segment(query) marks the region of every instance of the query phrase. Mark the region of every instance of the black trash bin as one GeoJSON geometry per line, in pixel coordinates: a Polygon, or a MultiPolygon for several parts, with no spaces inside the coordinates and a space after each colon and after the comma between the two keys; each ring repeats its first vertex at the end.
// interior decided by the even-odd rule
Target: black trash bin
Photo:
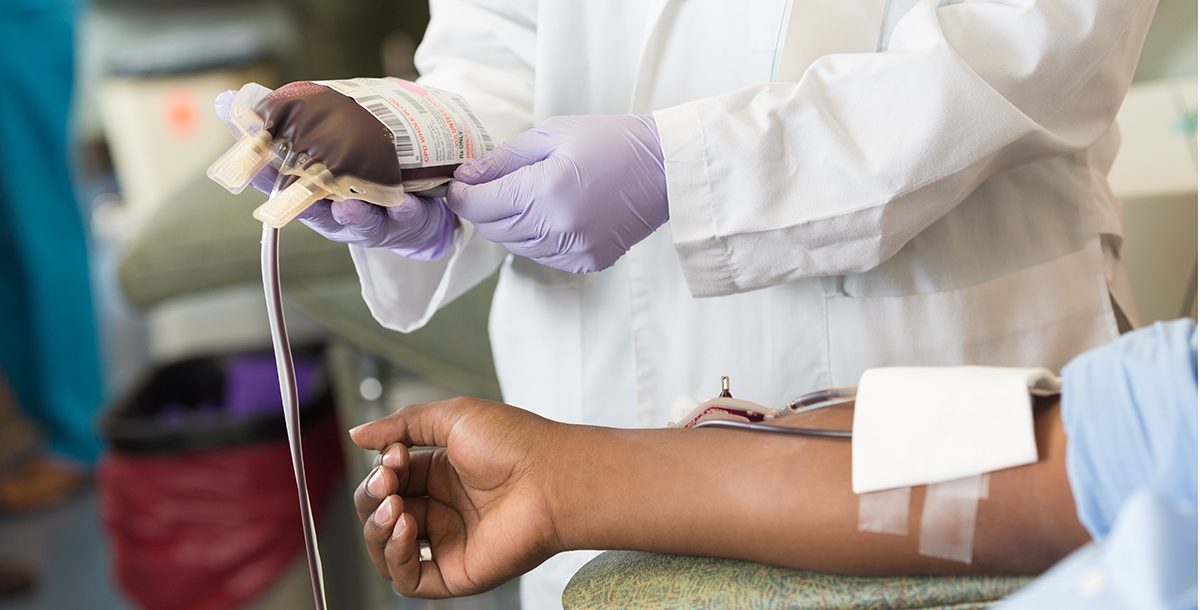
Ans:
{"type": "MultiPolygon", "coordinates": [[[[191,358],[158,368],[105,415],[101,426],[112,447],[98,467],[104,525],[119,586],[139,607],[148,610],[214,610],[240,607],[269,588],[303,550],[303,534],[273,356],[269,352],[191,358]]],[[[297,350],[297,368],[307,480],[315,511],[323,507],[342,468],[342,454],[320,348],[297,350]]]]}

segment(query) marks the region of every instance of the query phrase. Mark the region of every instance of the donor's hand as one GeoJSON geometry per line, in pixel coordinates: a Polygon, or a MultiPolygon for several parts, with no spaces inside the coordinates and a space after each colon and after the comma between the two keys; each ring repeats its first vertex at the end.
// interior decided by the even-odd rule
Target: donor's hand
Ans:
{"type": "Polygon", "coordinates": [[[489,590],[532,568],[563,549],[558,536],[550,499],[556,492],[556,454],[570,450],[561,443],[568,427],[510,406],[479,399],[461,398],[409,407],[389,416],[350,430],[352,440],[361,447],[381,452],[372,471],[355,491],[354,498],[369,555],[376,567],[402,596],[430,598],[466,595],[489,590]],[[428,541],[433,560],[419,561],[419,541],[428,541]]]}

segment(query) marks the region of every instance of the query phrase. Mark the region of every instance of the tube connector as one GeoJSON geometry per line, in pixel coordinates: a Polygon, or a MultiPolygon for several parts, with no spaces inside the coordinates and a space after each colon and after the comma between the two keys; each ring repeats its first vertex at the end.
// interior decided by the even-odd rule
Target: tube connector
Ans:
{"type": "Polygon", "coordinates": [[[239,194],[249,185],[255,176],[267,166],[272,157],[271,145],[272,139],[269,133],[263,131],[256,134],[243,136],[228,150],[211,165],[207,171],[208,177],[234,194],[239,194]]]}

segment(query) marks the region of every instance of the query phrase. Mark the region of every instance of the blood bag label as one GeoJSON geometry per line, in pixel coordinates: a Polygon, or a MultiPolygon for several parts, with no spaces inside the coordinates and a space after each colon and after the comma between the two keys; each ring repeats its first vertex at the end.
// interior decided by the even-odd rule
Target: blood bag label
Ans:
{"type": "Polygon", "coordinates": [[[394,78],[358,78],[342,80],[315,81],[352,99],[369,112],[392,133],[400,169],[407,169],[463,163],[482,155],[494,147],[493,140],[463,99],[456,94],[394,78]]]}

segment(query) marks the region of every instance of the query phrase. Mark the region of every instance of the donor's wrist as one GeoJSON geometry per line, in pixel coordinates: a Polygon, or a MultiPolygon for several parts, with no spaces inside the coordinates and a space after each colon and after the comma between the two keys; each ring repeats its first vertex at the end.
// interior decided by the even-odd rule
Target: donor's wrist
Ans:
{"type": "Polygon", "coordinates": [[[548,503],[556,528],[554,543],[557,551],[563,551],[608,548],[617,542],[610,536],[614,529],[620,527],[619,521],[630,514],[621,498],[637,480],[637,473],[630,472],[626,464],[627,455],[621,454],[622,431],[600,427],[558,424],[561,428],[557,436],[559,440],[547,453],[546,468],[550,475],[546,486],[548,503]]]}

